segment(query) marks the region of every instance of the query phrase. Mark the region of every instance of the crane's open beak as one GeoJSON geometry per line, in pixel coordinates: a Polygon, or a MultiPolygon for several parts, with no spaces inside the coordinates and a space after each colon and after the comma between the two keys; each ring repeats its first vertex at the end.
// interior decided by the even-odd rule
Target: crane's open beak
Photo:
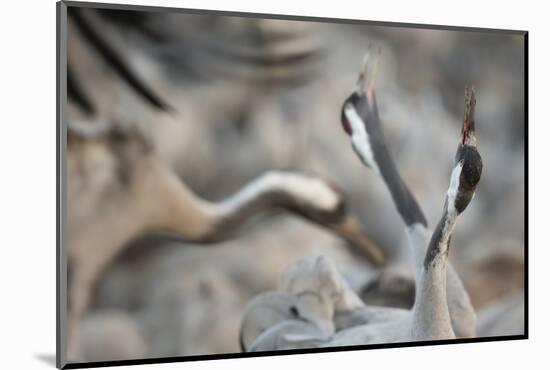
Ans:
{"type": "Polygon", "coordinates": [[[363,62],[362,69],[357,82],[357,92],[361,95],[366,95],[368,100],[369,104],[372,104],[378,71],[380,60],[381,52],[381,48],[378,48],[374,57],[374,61],[372,61],[372,51],[370,45],[364,57],[363,62]]]}
{"type": "Polygon", "coordinates": [[[335,233],[348,242],[351,248],[357,253],[364,256],[374,265],[378,267],[383,265],[385,260],[384,254],[382,250],[378,245],[368,238],[366,233],[361,224],[354,216],[348,214],[341,221],[330,226],[335,233]]]}
{"type": "Polygon", "coordinates": [[[461,139],[461,144],[464,145],[476,146],[475,125],[475,104],[476,106],[475,93],[473,87],[467,87],[465,90],[465,105],[463,126],[462,130],[461,139]]]}

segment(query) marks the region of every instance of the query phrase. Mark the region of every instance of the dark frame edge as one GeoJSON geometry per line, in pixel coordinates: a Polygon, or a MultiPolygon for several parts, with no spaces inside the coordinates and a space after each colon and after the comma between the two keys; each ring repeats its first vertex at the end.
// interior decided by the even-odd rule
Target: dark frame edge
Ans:
{"type": "Polygon", "coordinates": [[[280,356],[323,353],[342,352],[365,350],[385,349],[441,345],[472,344],[501,341],[522,340],[528,339],[526,335],[517,335],[473,338],[409,342],[389,343],[321,348],[316,348],[270,351],[201,355],[168,357],[141,359],[74,363],[68,363],[62,369],[70,369],[89,368],[156,364],[213,360],[280,356]]]}
{"type": "Polygon", "coordinates": [[[525,147],[523,156],[524,164],[523,162],[524,179],[525,183],[524,188],[524,228],[523,232],[524,238],[524,246],[523,269],[524,277],[523,281],[524,285],[524,293],[523,297],[524,313],[523,317],[524,321],[523,328],[526,338],[529,338],[529,220],[529,134],[529,32],[526,31],[523,36],[524,58],[524,64],[523,68],[524,74],[524,88],[523,92],[524,96],[524,100],[523,104],[525,125],[524,140],[525,147]]]}
{"type": "Polygon", "coordinates": [[[63,123],[66,104],[66,96],[67,34],[67,5],[62,1],[58,1],[56,5],[56,125],[56,203],[57,207],[56,218],[56,338],[56,367],[60,369],[67,365],[66,353],[67,345],[67,329],[66,325],[67,311],[67,270],[64,229],[65,214],[64,207],[65,201],[64,197],[65,181],[65,157],[66,131],[63,123]]]}

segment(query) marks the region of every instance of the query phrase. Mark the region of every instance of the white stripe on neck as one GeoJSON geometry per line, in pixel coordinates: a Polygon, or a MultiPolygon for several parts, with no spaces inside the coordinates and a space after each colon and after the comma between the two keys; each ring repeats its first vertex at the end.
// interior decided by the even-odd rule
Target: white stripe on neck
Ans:
{"type": "Polygon", "coordinates": [[[375,160],[368,133],[365,128],[365,124],[352,105],[348,103],[344,108],[344,113],[351,127],[351,140],[353,148],[364,164],[374,170],[379,175],[381,175],[380,170],[375,160]]]}
{"type": "Polygon", "coordinates": [[[460,177],[463,165],[463,162],[459,162],[455,167],[452,172],[451,176],[450,183],[447,193],[447,212],[448,216],[453,216],[456,212],[455,204],[460,182],[460,177]]]}
{"type": "Polygon", "coordinates": [[[280,191],[289,194],[294,198],[315,208],[327,211],[332,211],[337,207],[340,200],[340,195],[333,189],[319,178],[303,175],[298,173],[294,173],[278,171],[270,171],[248,184],[236,194],[222,203],[222,206],[226,211],[231,212],[239,208],[244,204],[252,201],[262,194],[273,191],[280,191]]]}

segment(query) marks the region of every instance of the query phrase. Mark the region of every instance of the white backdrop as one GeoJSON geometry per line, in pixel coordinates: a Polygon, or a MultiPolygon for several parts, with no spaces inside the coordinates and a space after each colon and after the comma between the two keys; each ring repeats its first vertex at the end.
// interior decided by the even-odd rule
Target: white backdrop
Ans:
{"type": "MultiPolygon", "coordinates": [[[[55,2],[51,0],[15,1],[3,2],[0,22],[2,42],[1,109],[9,114],[1,115],[0,166],[0,229],[3,235],[0,240],[1,274],[0,348],[2,368],[44,369],[53,367],[55,348],[55,36],[55,2]]],[[[199,1],[175,0],[128,0],[133,4],[166,6],[391,21],[500,28],[526,29],[530,31],[529,71],[530,117],[531,131],[529,136],[530,176],[529,190],[530,248],[529,300],[530,340],[523,341],[377,350],[261,358],[136,366],[131,369],[199,369],[203,370],[303,368],[340,369],[390,368],[461,369],[467,366],[513,369],[537,361],[548,363],[545,353],[550,312],[547,284],[550,270],[546,263],[549,248],[543,223],[547,216],[549,183],[547,142],[550,138],[550,125],[548,121],[550,52],[549,24],[543,2],[528,1],[514,2],[513,6],[504,5],[502,1],[475,1],[465,0],[450,2],[416,0],[412,1],[314,1],[280,0],[260,3],[252,0],[203,0],[199,1]]],[[[125,1],[108,0],[117,4],[125,1]]]]}

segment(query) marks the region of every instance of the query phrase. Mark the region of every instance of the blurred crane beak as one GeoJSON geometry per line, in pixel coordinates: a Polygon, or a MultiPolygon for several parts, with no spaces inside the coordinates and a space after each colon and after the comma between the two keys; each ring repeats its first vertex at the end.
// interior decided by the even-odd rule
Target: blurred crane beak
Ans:
{"type": "Polygon", "coordinates": [[[381,53],[381,48],[378,48],[374,57],[374,61],[372,61],[372,48],[369,46],[367,51],[364,56],[363,61],[362,67],[357,83],[357,92],[361,95],[365,95],[369,98],[369,102],[372,102],[372,96],[374,93],[378,71],[381,53]]]}
{"type": "Polygon", "coordinates": [[[374,265],[378,267],[383,266],[385,259],[384,254],[381,248],[375,243],[368,238],[360,222],[354,217],[350,215],[346,215],[343,220],[331,226],[334,232],[348,242],[348,243],[355,252],[364,256],[374,265]]]}
{"type": "Polygon", "coordinates": [[[465,103],[464,118],[461,139],[461,144],[464,145],[476,146],[475,125],[475,104],[476,106],[475,93],[473,87],[467,87],[465,90],[465,103]]]}

